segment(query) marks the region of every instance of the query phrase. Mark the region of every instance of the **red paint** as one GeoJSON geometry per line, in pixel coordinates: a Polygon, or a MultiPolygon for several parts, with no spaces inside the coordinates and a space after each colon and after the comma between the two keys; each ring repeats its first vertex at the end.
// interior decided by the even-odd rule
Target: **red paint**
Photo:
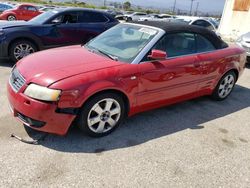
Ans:
{"type": "Polygon", "coordinates": [[[101,91],[113,89],[120,92],[127,96],[129,103],[129,116],[140,112],[186,100],[204,95],[210,95],[213,91],[221,77],[230,70],[234,70],[241,74],[245,65],[245,52],[241,49],[233,46],[228,48],[212,52],[181,57],[164,60],[154,60],[139,64],[128,64],[114,61],[108,58],[90,52],[80,46],[72,46],[39,52],[23,59],[17,64],[17,68],[22,75],[26,78],[27,84],[31,82],[52,88],[63,90],[62,95],[57,103],[45,103],[26,97],[23,92],[27,86],[26,84],[18,93],[14,93],[8,85],[8,95],[10,103],[14,110],[34,119],[44,121],[48,124],[38,130],[62,135],[66,133],[68,129],[75,117],[74,115],[60,114],[55,112],[56,108],[80,108],[92,96],[101,91]],[[130,79],[135,75],[137,79],[130,79]]]}
{"type": "Polygon", "coordinates": [[[23,20],[27,21],[33,18],[42,13],[44,12],[39,11],[36,7],[30,4],[22,4],[16,7],[17,8],[7,10],[3,12],[0,16],[0,20],[7,20],[8,16],[12,15],[16,17],[16,20],[23,20]],[[27,10],[26,6],[27,7],[31,7],[35,9],[36,11],[27,10]]]}

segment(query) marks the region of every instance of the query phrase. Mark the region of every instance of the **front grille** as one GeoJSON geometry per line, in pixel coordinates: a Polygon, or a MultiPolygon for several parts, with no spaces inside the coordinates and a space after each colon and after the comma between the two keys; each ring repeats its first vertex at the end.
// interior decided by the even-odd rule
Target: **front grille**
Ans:
{"type": "Polygon", "coordinates": [[[29,125],[30,126],[34,127],[39,128],[43,127],[46,123],[38,120],[35,120],[24,115],[18,112],[17,113],[17,118],[18,118],[23,122],[29,125]]]}
{"type": "Polygon", "coordinates": [[[11,73],[10,77],[9,82],[12,88],[15,92],[18,92],[25,83],[26,81],[16,68],[15,67],[11,73]]]}

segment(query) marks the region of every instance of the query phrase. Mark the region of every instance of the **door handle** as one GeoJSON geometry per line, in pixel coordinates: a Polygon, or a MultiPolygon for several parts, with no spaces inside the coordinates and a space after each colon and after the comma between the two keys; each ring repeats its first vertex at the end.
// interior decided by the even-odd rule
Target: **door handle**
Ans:
{"type": "Polygon", "coordinates": [[[131,76],[130,79],[132,80],[136,80],[138,78],[135,76],[131,76]]]}

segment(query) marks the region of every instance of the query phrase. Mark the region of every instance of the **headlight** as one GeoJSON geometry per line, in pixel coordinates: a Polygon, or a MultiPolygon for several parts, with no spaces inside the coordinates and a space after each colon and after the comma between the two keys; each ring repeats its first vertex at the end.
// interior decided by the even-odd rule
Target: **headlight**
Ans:
{"type": "Polygon", "coordinates": [[[26,95],[32,98],[45,101],[58,101],[59,97],[61,93],[61,90],[52,89],[45,87],[34,84],[30,84],[26,89],[24,93],[26,95]]]}

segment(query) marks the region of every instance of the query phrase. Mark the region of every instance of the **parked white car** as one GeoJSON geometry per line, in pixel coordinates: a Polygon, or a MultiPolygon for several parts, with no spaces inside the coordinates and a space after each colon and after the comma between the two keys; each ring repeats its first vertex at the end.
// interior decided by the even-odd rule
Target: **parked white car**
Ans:
{"type": "Polygon", "coordinates": [[[171,20],[174,22],[184,22],[189,24],[190,25],[194,25],[204,27],[215,32],[217,31],[219,24],[220,23],[215,22],[213,19],[209,18],[195,17],[183,16],[179,16],[175,19],[177,20],[171,20]]]}
{"type": "Polygon", "coordinates": [[[174,18],[174,16],[167,14],[159,14],[161,15],[157,14],[150,14],[150,15],[143,17],[142,17],[137,21],[170,21],[168,20],[174,18]]]}
{"type": "Polygon", "coordinates": [[[140,21],[138,20],[142,17],[146,17],[148,15],[146,13],[138,12],[133,12],[135,13],[128,14],[124,14],[124,16],[126,19],[126,21],[140,21]]]}

